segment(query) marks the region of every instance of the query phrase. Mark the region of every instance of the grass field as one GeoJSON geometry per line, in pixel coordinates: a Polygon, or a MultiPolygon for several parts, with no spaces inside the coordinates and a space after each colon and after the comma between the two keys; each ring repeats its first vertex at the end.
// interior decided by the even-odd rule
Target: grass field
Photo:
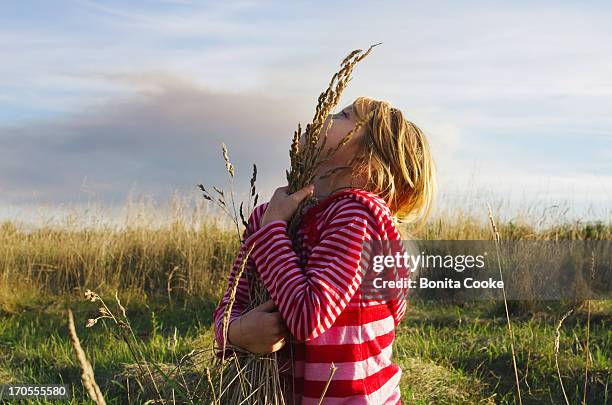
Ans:
{"type": "MultiPolygon", "coordinates": [[[[85,288],[94,290],[111,303],[117,289],[148,359],[170,366],[193,349],[210,347],[212,336],[212,312],[223,289],[236,246],[236,233],[220,222],[202,220],[203,212],[198,209],[188,212],[182,208],[167,212],[165,224],[158,224],[145,214],[133,216],[120,227],[109,227],[94,223],[84,226],[76,222],[42,224],[35,230],[25,231],[11,221],[0,224],[0,383],[66,383],[72,386],[72,403],[87,403],[66,325],[66,308],[71,307],[75,315],[78,334],[108,403],[128,403],[128,390],[132,403],[140,403],[132,358],[126,344],[104,323],[85,329],[86,319],[94,317],[98,306],[83,299],[85,288]]],[[[501,302],[471,302],[460,304],[414,301],[398,329],[394,348],[395,360],[404,370],[401,386],[404,403],[426,404],[517,403],[515,383],[505,312],[501,302]]],[[[549,301],[539,303],[509,302],[523,404],[565,403],[555,364],[555,340],[557,323],[570,307],[575,309],[560,327],[559,368],[570,404],[582,403],[585,379],[585,348],[588,313],[587,302],[562,303],[549,301]]],[[[590,307],[587,404],[606,404],[609,400],[612,363],[612,301],[593,301],[590,307]]],[[[564,222],[541,228],[519,221],[505,221],[498,224],[503,239],[612,239],[612,223],[564,222]]],[[[491,239],[491,232],[486,223],[463,213],[431,219],[429,227],[416,237],[428,239],[491,239]]]]}

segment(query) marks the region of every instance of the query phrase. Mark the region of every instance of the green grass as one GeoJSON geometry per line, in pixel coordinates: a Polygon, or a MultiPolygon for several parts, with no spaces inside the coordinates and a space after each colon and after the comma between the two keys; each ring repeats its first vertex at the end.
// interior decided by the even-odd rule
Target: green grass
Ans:
{"type": "MultiPolygon", "coordinates": [[[[399,327],[394,347],[395,360],[403,369],[401,387],[403,400],[408,404],[515,403],[515,392],[506,322],[499,314],[498,303],[471,302],[460,306],[429,302],[413,303],[399,327]]],[[[85,321],[96,313],[98,305],[73,297],[48,296],[34,301],[20,303],[14,312],[0,311],[0,376],[4,382],[25,383],[66,383],[72,385],[73,404],[83,403],[85,398],[80,381],[80,373],[67,333],[65,308],[68,304],[73,308],[78,332],[84,348],[95,370],[96,377],[109,403],[123,403],[126,397],[125,380],[116,377],[133,362],[126,344],[113,334],[112,329],[100,323],[91,328],[84,328],[85,321]]],[[[170,305],[165,297],[149,299],[126,295],[126,305],[135,330],[144,343],[145,356],[159,363],[172,363],[193,349],[209,347],[212,337],[212,312],[214,300],[180,302],[170,305]]],[[[565,308],[556,305],[545,312],[536,311],[513,321],[524,404],[563,403],[563,398],[554,366],[555,325],[565,308]]],[[[605,404],[609,397],[612,339],[609,327],[612,311],[610,302],[597,302],[593,304],[590,341],[592,360],[589,373],[588,403],[605,404]]],[[[565,386],[571,403],[580,403],[584,378],[585,311],[579,309],[562,325],[560,357],[565,386]]]]}
{"type": "MultiPolygon", "coordinates": [[[[4,383],[60,383],[71,384],[75,399],[72,403],[82,403],[85,397],[80,383],[80,370],[69,339],[67,327],[66,307],[70,306],[74,313],[77,331],[83,347],[95,371],[97,381],[105,394],[108,403],[123,403],[120,399],[126,397],[126,390],[120,386],[126,381],[116,381],[116,376],[125,370],[126,365],[132,365],[133,361],[126,344],[114,331],[112,325],[101,321],[92,328],[85,328],[86,319],[96,316],[98,305],[73,297],[49,297],[34,302],[25,303],[13,312],[0,311],[0,375],[4,383]]],[[[188,353],[195,347],[207,348],[212,340],[211,328],[213,303],[209,301],[183,303],[179,306],[161,302],[141,300],[133,301],[128,304],[128,315],[139,338],[144,342],[143,349],[146,358],[157,363],[175,363],[176,359],[188,353]]]]}
{"type": "MultiPolygon", "coordinates": [[[[442,396],[432,393],[436,403],[470,403],[494,396],[495,403],[515,403],[515,392],[510,353],[510,342],[505,318],[497,315],[499,303],[467,303],[463,308],[432,303],[415,307],[398,329],[397,348],[396,353],[398,360],[415,358],[442,366],[458,387],[457,395],[463,395],[453,399],[442,391],[442,396]]],[[[524,403],[562,403],[563,398],[554,366],[554,344],[556,323],[562,314],[562,307],[555,305],[545,313],[536,312],[527,317],[513,320],[518,366],[524,403]]],[[[593,358],[590,368],[590,379],[587,399],[590,404],[606,403],[608,396],[609,373],[612,366],[610,355],[612,339],[609,328],[612,313],[609,303],[598,303],[596,315],[592,315],[590,337],[590,348],[593,358]]],[[[584,348],[586,312],[580,310],[563,324],[561,332],[561,346],[560,353],[562,373],[571,404],[581,402],[584,379],[584,348]]],[[[414,392],[417,399],[422,390],[414,392]]]]}

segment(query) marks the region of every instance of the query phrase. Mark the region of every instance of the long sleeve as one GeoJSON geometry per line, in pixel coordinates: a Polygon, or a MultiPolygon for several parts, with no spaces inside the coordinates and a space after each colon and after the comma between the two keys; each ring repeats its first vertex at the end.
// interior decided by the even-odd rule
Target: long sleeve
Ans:
{"type": "Polygon", "coordinates": [[[401,299],[397,299],[393,302],[394,318],[395,326],[398,326],[402,319],[404,318],[407,307],[406,297],[405,299],[405,297],[401,299]]]}
{"type": "Polygon", "coordinates": [[[245,240],[245,245],[254,246],[251,255],[262,280],[279,310],[293,336],[300,341],[307,341],[315,338],[330,328],[359,288],[363,278],[361,265],[363,243],[375,234],[376,220],[368,208],[359,202],[351,201],[342,206],[327,222],[321,232],[320,241],[313,248],[304,269],[300,265],[299,258],[294,251],[286,230],[287,221],[270,222],[256,231],[245,240]]]}
{"type": "MultiPolygon", "coordinates": [[[[223,316],[231,295],[232,288],[237,274],[240,272],[244,258],[247,254],[248,250],[246,244],[243,242],[233,264],[229,278],[227,287],[221,300],[213,313],[215,339],[219,347],[222,348],[224,340],[223,329],[223,316]]],[[[248,257],[246,264],[242,275],[238,281],[235,298],[230,315],[229,324],[240,317],[249,305],[249,294],[248,281],[246,275],[248,271],[254,271],[255,264],[252,257],[248,257]]],[[[248,224],[243,234],[243,241],[247,238],[259,227],[259,223],[267,206],[267,202],[255,208],[249,219],[248,224]]],[[[219,351],[217,355],[219,358],[223,351],[219,351]]]]}

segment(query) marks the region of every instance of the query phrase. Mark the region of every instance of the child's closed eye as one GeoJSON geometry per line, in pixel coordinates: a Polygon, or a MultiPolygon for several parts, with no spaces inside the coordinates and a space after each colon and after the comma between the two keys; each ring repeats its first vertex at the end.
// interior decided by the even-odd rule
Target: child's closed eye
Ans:
{"type": "Polygon", "coordinates": [[[348,113],[344,110],[340,112],[336,114],[335,114],[334,118],[335,118],[341,117],[348,118],[348,113]]]}

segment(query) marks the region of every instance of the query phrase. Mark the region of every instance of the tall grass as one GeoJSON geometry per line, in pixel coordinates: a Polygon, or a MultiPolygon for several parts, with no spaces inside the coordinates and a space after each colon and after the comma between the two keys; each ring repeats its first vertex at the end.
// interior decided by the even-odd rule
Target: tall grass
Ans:
{"type": "MultiPolygon", "coordinates": [[[[123,215],[112,225],[102,223],[108,212],[104,209],[89,208],[85,210],[74,207],[70,218],[46,220],[35,227],[25,227],[14,221],[5,221],[0,224],[0,303],[10,309],[13,289],[17,284],[23,293],[29,288],[35,292],[67,293],[82,292],[87,288],[114,293],[116,289],[169,297],[212,296],[217,297],[225,286],[229,269],[234,259],[238,243],[232,225],[214,210],[214,206],[190,196],[176,194],[167,205],[150,204],[147,200],[125,202],[124,212],[133,212],[138,209],[138,215],[123,215]]],[[[497,228],[504,239],[517,240],[612,240],[612,222],[585,223],[578,221],[556,224],[540,230],[526,220],[504,221],[496,217],[497,228]]],[[[485,240],[490,238],[490,225],[475,213],[471,215],[461,211],[443,216],[435,216],[415,238],[431,240],[485,240]]]]}
{"type": "MultiPolygon", "coordinates": [[[[113,225],[99,225],[106,211],[75,209],[74,216],[81,220],[64,219],[49,221],[33,229],[25,229],[14,222],[6,221],[0,224],[0,279],[4,288],[16,284],[55,293],[70,293],[87,288],[111,292],[118,288],[123,290],[131,289],[141,293],[186,296],[218,295],[220,286],[225,283],[228,265],[233,260],[238,243],[227,222],[215,214],[212,208],[186,197],[176,196],[167,206],[159,207],[130,201],[126,204],[125,211],[133,211],[134,207],[140,207],[139,215],[126,215],[113,225]],[[84,226],[84,221],[91,225],[84,226]]],[[[10,300],[0,292],[0,299],[10,300]]]]}
{"type": "MultiPolygon", "coordinates": [[[[123,296],[147,296],[173,305],[207,297],[212,305],[216,303],[227,283],[227,276],[234,259],[237,246],[234,224],[221,220],[212,208],[188,197],[177,195],[168,205],[161,207],[143,202],[128,202],[133,213],[135,208],[139,210],[137,215],[126,215],[112,226],[101,223],[107,214],[105,210],[75,211],[69,221],[45,221],[35,228],[24,228],[15,222],[7,221],[0,224],[0,311],[19,312],[44,293],[73,295],[82,294],[89,288],[99,291],[101,295],[112,296],[117,289],[123,296]]],[[[527,221],[518,220],[508,221],[496,219],[497,227],[504,239],[612,239],[612,224],[608,222],[593,223],[569,222],[538,229],[527,221]]],[[[458,212],[434,218],[418,237],[429,239],[485,239],[490,237],[490,225],[475,215],[458,212]]],[[[588,374],[589,348],[580,346],[586,360],[583,375],[588,374]]],[[[219,381],[210,376],[211,385],[219,381]]],[[[524,385],[528,376],[523,375],[521,380],[524,385]]],[[[563,359],[559,358],[560,367],[564,367],[563,359]]],[[[512,367],[508,360],[506,372],[512,367]]],[[[519,359],[526,353],[516,353],[519,359]]]]}

